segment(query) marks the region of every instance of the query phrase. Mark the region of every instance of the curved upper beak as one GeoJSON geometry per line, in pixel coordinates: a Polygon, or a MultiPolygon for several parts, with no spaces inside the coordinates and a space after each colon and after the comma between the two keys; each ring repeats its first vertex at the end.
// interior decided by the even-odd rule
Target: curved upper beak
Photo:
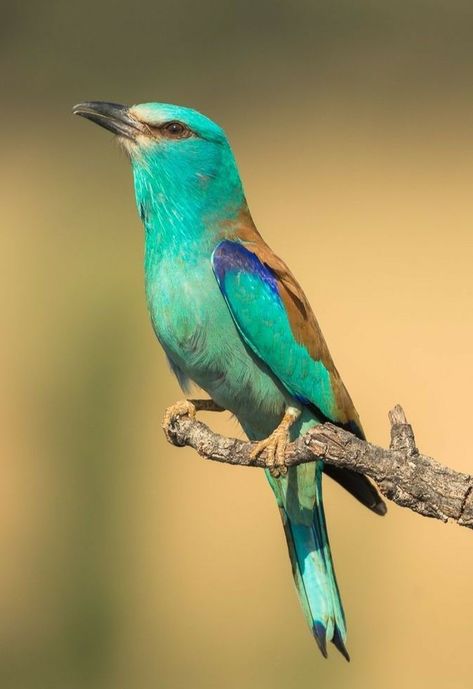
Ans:
{"type": "Polygon", "coordinates": [[[140,122],[130,115],[130,108],[125,105],[107,102],[94,101],[80,103],[74,106],[72,112],[76,115],[84,117],[96,123],[117,135],[126,137],[130,139],[134,140],[138,134],[142,134],[146,132],[146,127],[140,122]]]}

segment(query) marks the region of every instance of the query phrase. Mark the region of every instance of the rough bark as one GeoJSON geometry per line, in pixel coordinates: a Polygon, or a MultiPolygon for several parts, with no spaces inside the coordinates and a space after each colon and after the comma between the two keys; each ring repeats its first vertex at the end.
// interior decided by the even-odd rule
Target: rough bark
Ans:
{"type": "MultiPolygon", "coordinates": [[[[450,521],[473,529],[473,476],[453,470],[418,452],[412,430],[401,407],[397,405],[389,414],[391,425],[391,440],[389,450],[361,440],[352,434],[330,423],[322,424],[313,428],[286,449],[286,463],[288,467],[318,459],[335,466],[352,469],[369,477],[375,482],[383,496],[424,516],[436,518],[445,522],[450,521]]],[[[205,459],[241,466],[265,467],[264,453],[253,460],[250,456],[253,444],[215,434],[203,423],[184,415],[167,418],[164,428],[168,441],[177,446],[191,446],[205,459]]]]}

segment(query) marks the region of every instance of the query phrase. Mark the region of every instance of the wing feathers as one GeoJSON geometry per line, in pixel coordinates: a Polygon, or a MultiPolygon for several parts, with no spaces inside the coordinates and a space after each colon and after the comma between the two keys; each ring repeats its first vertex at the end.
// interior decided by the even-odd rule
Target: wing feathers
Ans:
{"type": "MultiPolygon", "coordinates": [[[[284,309],[295,342],[303,346],[313,362],[322,365],[328,373],[336,409],[336,414],[325,414],[330,420],[344,424],[351,422],[355,425],[362,437],[362,431],[358,414],[334,364],[314,314],[302,289],[284,262],[276,256],[263,240],[255,228],[252,230],[246,225],[243,232],[241,226],[238,231],[238,241],[223,240],[214,251],[213,258],[214,271],[221,288],[225,295],[225,274],[230,273],[250,273],[268,287],[273,293],[277,292],[284,309]]],[[[239,327],[238,306],[228,304],[239,327]]],[[[320,408],[317,400],[308,398],[314,405],[320,408]]],[[[255,349],[255,342],[249,344],[255,349]]],[[[264,361],[272,368],[270,362],[264,361]]]]}

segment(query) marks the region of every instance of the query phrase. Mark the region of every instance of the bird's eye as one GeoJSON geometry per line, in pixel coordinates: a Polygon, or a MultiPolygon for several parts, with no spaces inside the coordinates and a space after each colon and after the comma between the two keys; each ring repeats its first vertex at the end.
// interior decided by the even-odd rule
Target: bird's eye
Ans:
{"type": "Polygon", "coordinates": [[[191,135],[191,131],[183,124],[177,121],[172,121],[163,125],[160,129],[161,133],[169,138],[180,139],[189,137],[191,135]]]}

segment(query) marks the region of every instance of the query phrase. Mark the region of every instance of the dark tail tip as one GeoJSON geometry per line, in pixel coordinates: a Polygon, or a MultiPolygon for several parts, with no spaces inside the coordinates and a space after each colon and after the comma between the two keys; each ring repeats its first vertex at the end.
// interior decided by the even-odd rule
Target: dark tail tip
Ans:
{"type": "Polygon", "coordinates": [[[350,657],[340,633],[338,628],[336,626],[332,642],[349,663],[350,661],[350,657]]]}
{"type": "Polygon", "coordinates": [[[327,651],[326,638],[326,630],[324,626],[321,622],[315,622],[313,626],[313,634],[319,648],[323,656],[326,658],[328,657],[327,651]]]}
{"type": "Polygon", "coordinates": [[[380,500],[375,506],[372,510],[372,511],[381,516],[382,516],[386,515],[387,511],[387,507],[384,501],[380,500]]]}

